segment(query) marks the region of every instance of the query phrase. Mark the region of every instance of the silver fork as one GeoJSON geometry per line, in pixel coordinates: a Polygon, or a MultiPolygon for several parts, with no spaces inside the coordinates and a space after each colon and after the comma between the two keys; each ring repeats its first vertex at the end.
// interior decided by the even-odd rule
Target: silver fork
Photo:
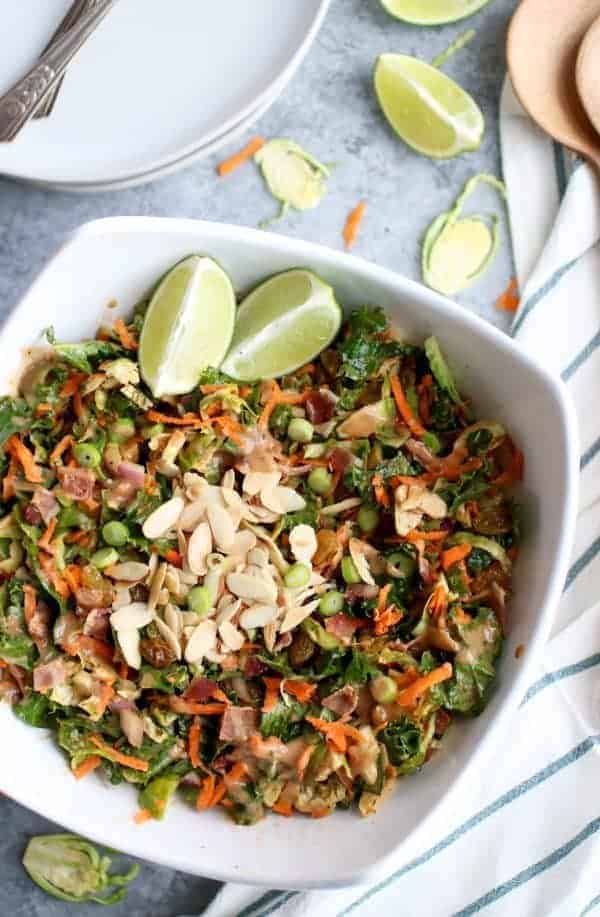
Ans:
{"type": "MultiPolygon", "coordinates": [[[[97,0],[75,0],[70,7],[47,44],[42,53],[48,51],[62,35],[69,31],[72,26],[77,23],[82,16],[97,3],[97,0]]],[[[47,94],[35,112],[33,117],[37,119],[49,116],[52,111],[64,79],[64,74],[55,89],[47,94]]]]}
{"type": "Polygon", "coordinates": [[[44,97],[58,85],[68,65],[118,0],[97,0],[96,4],[63,36],[56,41],[39,59],[37,63],[0,99],[0,142],[12,141],[30,119],[44,97]]]}

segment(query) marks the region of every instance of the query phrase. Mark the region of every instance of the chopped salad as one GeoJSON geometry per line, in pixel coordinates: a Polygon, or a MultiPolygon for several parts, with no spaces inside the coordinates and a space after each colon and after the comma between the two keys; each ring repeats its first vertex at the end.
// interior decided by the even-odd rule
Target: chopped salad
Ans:
{"type": "Polygon", "coordinates": [[[416,772],[437,752],[454,718],[479,714],[490,695],[506,629],[506,608],[519,541],[518,509],[509,493],[522,476],[523,456],[501,423],[475,419],[433,336],[419,346],[396,338],[382,309],[365,307],[351,313],[333,344],[310,363],[284,378],[240,384],[209,367],[189,394],[155,400],[141,379],[135,352],[145,316],[143,303],[128,324],[119,319],[94,340],[64,345],[49,334],[51,348],[22,375],[19,396],[0,398],[1,493],[0,548],[0,694],[26,724],[51,728],[77,780],[96,770],[109,783],[129,782],[139,791],[138,821],[161,819],[176,791],[200,812],[219,806],[238,824],[253,824],[268,813],[321,817],[356,803],[363,816],[372,813],[396,780],[416,772]]]}

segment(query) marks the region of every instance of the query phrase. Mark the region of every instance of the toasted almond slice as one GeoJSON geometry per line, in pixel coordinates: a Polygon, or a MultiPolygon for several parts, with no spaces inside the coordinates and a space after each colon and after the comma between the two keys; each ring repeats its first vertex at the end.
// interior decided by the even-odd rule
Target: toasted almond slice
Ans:
{"type": "Polygon", "coordinates": [[[157,600],[157,606],[165,606],[170,600],[171,594],[167,588],[162,588],[159,593],[157,600]]]}
{"type": "Polygon", "coordinates": [[[216,647],[217,626],[215,621],[211,619],[206,619],[196,626],[191,634],[186,646],[184,655],[187,662],[192,663],[199,663],[209,650],[210,651],[216,647]]]}
{"type": "Polygon", "coordinates": [[[369,564],[365,555],[363,548],[363,543],[359,539],[351,538],[349,542],[349,551],[357,571],[362,581],[367,584],[371,585],[375,585],[375,581],[370,570],[369,564]]]}
{"type": "Polygon", "coordinates": [[[293,555],[297,561],[305,564],[309,564],[317,550],[317,543],[315,531],[311,526],[305,524],[301,524],[293,527],[290,533],[289,538],[290,548],[293,555]]]}
{"type": "Polygon", "coordinates": [[[320,511],[321,515],[330,516],[334,516],[351,509],[355,508],[361,504],[362,500],[359,498],[348,498],[337,503],[324,507],[320,511]]]}
{"type": "Polygon", "coordinates": [[[115,590],[112,605],[113,609],[117,610],[122,607],[131,604],[131,600],[130,589],[125,586],[118,586],[115,590]]]}
{"type": "Polygon", "coordinates": [[[112,627],[115,631],[139,629],[149,624],[154,619],[154,612],[143,602],[137,602],[124,606],[113,612],[110,617],[110,622],[112,627]]]}
{"type": "Polygon", "coordinates": [[[263,627],[276,619],[278,613],[278,609],[275,605],[263,604],[254,604],[241,613],[239,620],[240,626],[247,630],[257,627],[263,627]]]}
{"type": "Polygon", "coordinates": [[[144,536],[150,540],[157,539],[166,535],[169,531],[175,527],[184,508],[184,502],[183,498],[179,496],[175,496],[163,504],[150,514],[143,524],[142,529],[144,536]]]}
{"type": "Polygon", "coordinates": [[[263,637],[266,649],[272,654],[274,648],[279,629],[279,622],[275,620],[265,625],[263,632],[263,637]]]}
{"type": "Polygon", "coordinates": [[[268,566],[269,560],[268,552],[264,549],[259,547],[256,547],[248,552],[247,559],[248,564],[251,564],[263,568],[268,566]]]}
{"type": "Polygon", "coordinates": [[[138,562],[132,561],[128,561],[123,563],[112,565],[104,570],[105,574],[116,580],[135,583],[145,579],[149,571],[148,565],[138,562]]]}
{"type": "Polygon", "coordinates": [[[155,609],[162,591],[167,571],[167,564],[163,562],[158,567],[151,581],[148,602],[148,607],[153,610],[155,609]]]}
{"type": "Polygon", "coordinates": [[[420,500],[420,507],[426,515],[434,519],[442,519],[446,517],[448,512],[445,501],[438,495],[426,489],[420,500]]]}
{"type": "Polygon", "coordinates": [[[281,478],[281,473],[276,471],[270,472],[252,471],[245,475],[243,483],[243,492],[253,496],[259,494],[263,489],[273,487],[277,485],[281,478]]]}
{"type": "Polygon", "coordinates": [[[246,560],[248,553],[256,546],[257,540],[256,536],[248,530],[243,530],[236,533],[230,551],[231,556],[242,560],[246,560]]]}
{"type": "Polygon", "coordinates": [[[178,526],[182,531],[187,532],[193,531],[199,523],[206,518],[206,503],[201,499],[197,499],[187,504],[184,509],[179,519],[178,526]]]}
{"type": "Polygon", "coordinates": [[[194,530],[189,540],[187,555],[187,563],[191,572],[199,576],[204,576],[207,571],[206,558],[212,550],[212,537],[210,524],[206,522],[201,522],[194,530]]]}
{"type": "Polygon", "coordinates": [[[263,506],[272,512],[283,514],[289,512],[297,511],[303,509],[306,504],[304,498],[291,488],[278,485],[265,489],[263,489],[260,496],[263,506]]]}
{"type": "Polygon", "coordinates": [[[242,606],[242,599],[234,599],[230,596],[224,597],[222,598],[227,598],[227,601],[220,605],[216,620],[218,626],[220,626],[223,622],[232,620],[239,611],[242,606]]]}
{"type": "Polygon", "coordinates": [[[165,622],[179,640],[181,639],[183,628],[183,623],[182,614],[177,607],[171,604],[167,604],[164,611],[164,616],[165,622]]]}
{"type": "Polygon", "coordinates": [[[134,669],[139,670],[141,666],[140,641],[139,629],[126,629],[118,631],[117,635],[119,646],[127,665],[134,669]]]}
{"type": "Polygon", "coordinates": [[[242,512],[242,518],[251,523],[271,524],[277,522],[282,514],[273,512],[262,506],[253,505],[251,506],[244,504],[242,512]]]}
{"type": "Polygon", "coordinates": [[[314,612],[320,603],[320,599],[316,599],[304,605],[294,607],[288,610],[279,628],[280,633],[285,633],[291,630],[297,626],[314,612]]]}
{"type": "Polygon", "coordinates": [[[231,491],[235,486],[235,473],[233,469],[228,469],[223,476],[221,482],[221,487],[231,491]]]}
{"type": "Polygon", "coordinates": [[[184,631],[189,630],[191,635],[198,623],[198,616],[195,612],[187,611],[179,611],[184,631]]]}
{"type": "Polygon", "coordinates": [[[271,580],[259,579],[258,577],[245,573],[229,573],[226,578],[227,588],[235,595],[241,598],[258,602],[270,604],[275,603],[277,596],[277,585],[271,580]]]}
{"type": "Polygon", "coordinates": [[[161,635],[170,648],[171,648],[177,659],[181,659],[182,653],[180,642],[175,632],[163,621],[157,617],[154,622],[161,635]]]}
{"type": "Polygon", "coordinates": [[[226,553],[230,551],[234,540],[235,532],[235,527],[231,517],[225,508],[216,504],[210,504],[207,509],[207,515],[214,540],[217,548],[226,553]]]}
{"type": "Polygon", "coordinates": [[[240,650],[245,641],[245,636],[229,621],[224,621],[218,628],[220,637],[227,648],[233,652],[240,650]]]}

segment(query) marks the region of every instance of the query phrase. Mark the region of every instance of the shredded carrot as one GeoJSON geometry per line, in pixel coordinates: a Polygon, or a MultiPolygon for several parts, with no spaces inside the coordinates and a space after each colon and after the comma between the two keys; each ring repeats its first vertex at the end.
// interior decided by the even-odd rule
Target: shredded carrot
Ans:
{"type": "Polygon", "coordinates": [[[224,434],[237,445],[241,445],[243,442],[241,435],[243,428],[238,422],[225,415],[220,415],[210,419],[211,422],[220,426],[224,434]]]}
{"type": "Polygon", "coordinates": [[[153,817],[148,809],[140,809],[134,817],[134,822],[139,825],[143,824],[152,819],[153,817]]]}
{"type": "Polygon", "coordinates": [[[322,807],[317,809],[312,810],[311,815],[312,818],[317,819],[327,817],[332,814],[332,810],[327,807],[322,807]]]}
{"type": "Polygon", "coordinates": [[[282,816],[287,817],[291,817],[293,814],[293,808],[290,802],[282,801],[278,801],[271,806],[272,811],[282,816]]]}
{"type": "Polygon", "coordinates": [[[121,661],[117,667],[118,677],[122,680],[127,680],[129,673],[129,668],[127,662],[121,661]]]}
{"type": "Polygon", "coordinates": [[[375,618],[374,630],[375,636],[380,636],[386,633],[403,618],[403,612],[395,607],[394,605],[391,605],[375,618]]]}
{"type": "Polygon", "coordinates": [[[172,565],[178,567],[182,567],[182,557],[179,551],[174,549],[170,549],[164,553],[164,558],[172,565]]]}
{"type": "Polygon", "coordinates": [[[306,719],[316,730],[322,732],[330,743],[334,746],[336,750],[345,753],[349,739],[359,742],[363,741],[363,737],[357,729],[343,722],[338,721],[331,722],[307,715],[306,719]]]}
{"type": "Polygon", "coordinates": [[[461,606],[454,606],[453,613],[455,620],[462,624],[468,625],[468,624],[472,623],[472,617],[467,613],[464,610],[461,606]]]}
{"type": "Polygon", "coordinates": [[[409,476],[399,475],[393,476],[390,480],[392,487],[396,487],[402,484],[409,486],[417,485],[420,486],[425,486],[431,483],[434,478],[432,474],[428,473],[420,476],[409,476]]]}
{"type": "Polygon", "coordinates": [[[243,782],[248,773],[248,770],[246,766],[243,762],[236,762],[231,769],[225,776],[224,780],[226,785],[229,786],[243,782]]]}
{"type": "Polygon", "coordinates": [[[399,413],[413,435],[420,438],[425,434],[426,430],[422,425],[414,416],[411,408],[404,393],[399,377],[396,375],[390,375],[390,382],[396,405],[399,413]]]}
{"type": "Polygon", "coordinates": [[[366,209],[366,201],[361,201],[350,213],[347,218],[342,234],[346,249],[350,249],[356,241],[359,228],[364,216],[366,209]]]}
{"type": "Polygon", "coordinates": [[[35,612],[37,604],[37,596],[34,587],[29,584],[23,584],[24,602],[24,616],[27,626],[32,619],[35,612]]]}
{"type": "Polygon", "coordinates": [[[413,543],[421,541],[430,542],[441,542],[450,534],[446,531],[441,530],[429,531],[423,531],[412,530],[402,537],[406,541],[413,543]]]}
{"type": "Polygon", "coordinates": [[[69,587],[70,591],[74,594],[80,588],[81,582],[81,569],[75,564],[69,564],[64,570],[62,575],[69,587]]]}
{"type": "Polygon", "coordinates": [[[266,690],[262,711],[267,713],[274,709],[278,702],[280,695],[279,693],[282,679],[277,677],[262,677],[265,684],[266,690]]]}
{"type": "Polygon", "coordinates": [[[58,594],[63,598],[68,598],[70,594],[70,590],[66,581],[61,577],[54,564],[53,558],[45,553],[39,554],[39,563],[44,573],[58,594]]]}
{"type": "Polygon", "coordinates": [[[200,428],[204,426],[204,423],[198,415],[191,413],[187,413],[181,417],[168,415],[155,410],[149,410],[146,415],[148,419],[155,423],[161,423],[179,426],[185,426],[193,428],[200,428]]]}
{"type": "Polygon", "coordinates": [[[52,554],[53,550],[50,542],[54,534],[57,524],[57,519],[55,517],[50,520],[44,533],[38,542],[38,547],[47,552],[52,554]]]}
{"type": "Polygon", "coordinates": [[[80,391],[76,391],[73,396],[73,409],[76,416],[78,420],[83,420],[85,417],[85,411],[80,391]]]}
{"type": "Polygon", "coordinates": [[[216,779],[214,775],[210,774],[204,779],[196,800],[196,810],[205,810],[209,808],[214,794],[216,779]]]}
{"type": "Polygon", "coordinates": [[[61,398],[70,398],[75,394],[86,377],[85,373],[73,373],[68,378],[61,388],[59,393],[61,398]]]}
{"type": "Polygon", "coordinates": [[[392,587],[390,582],[380,589],[377,601],[376,611],[378,615],[379,614],[383,613],[387,605],[387,599],[392,587]]]}
{"type": "Polygon", "coordinates": [[[397,703],[405,707],[410,707],[414,706],[419,698],[428,690],[435,685],[451,678],[453,673],[453,669],[451,664],[447,662],[425,675],[420,677],[398,695],[397,703]]]}
{"type": "Polygon", "coordinates": [[[306,401],[310,391],[306,391],[302,393],[288,393],[282,392],[278,384],[274,381],[273,392],[265,404],[258,421],[258,427],[263,430],[268,428],[269,421],[272,414],[276,407],[280,404],[299,404],[306,401]]]}
{"type": "Polygon", "coordinates": [[[283,687],[285,692],[291,694],[295,697],[302,703],[307,703],[315,693],[317,686],[306,681],[287,679],[284,682],[283,687]]]}
{"type": "Polygon", "coordinates": [[[55,463],[72,444],[74,441],[72,435],[65,435],[54,448],[50,454],[49,459],[49,463],[55,463]]]}
{"type": "Polygon", "coordinates": [[[264,146],[265,141],[261,136],[256,136],[241,150],[235,154],[221,162],[217,167],[217,171],[220,177],[224,177],[228,175],[247,161],[260,149],[264,146]]]}
{"type": "Polygon", "coordinates": [[[101,763],[101,758],[96,755],[90,755],[83,760],[73,771],[74,777],[78,780],[82,779],[98,767],[101,763]]]}
{"type": "Polygon", "coordinates": [[[106,662],[112,663],[113,657],[113,650],[111,646],[103,640],[82,634],[78,634],[71,639],[65,646],[66,651],[71,655],[84,654],[88,654],[96,656],[106,662]]]}
{"type": "Polygon", "coordinates": [[[197,768],[201,766],[200,751],[200,747],[201,729],[198,717],[194,717],[192,724],[189,730],[188,739],[188,755],[193,768],[197,768]]]}
{"type": "Polygon", "coordinates": [[[506,311],[513,312],[517,311],[520,301],[517,278],[512,277],[506,289],[498,298],[495,304],[497,308],[506,311]]]}
{"type": "Polygon", "coordinates": [[[122,318],[118,317],[114,322],[113,326],[119,338],[121,345],[126,349],[134,351],[137,350],[138,345],[136,340],[126,326],[122,318]]]}
{"type": "Polygon", "coordinates": [[[217,784],[214,792],[210,802],[210,807],[213,807],[219,804],[225,795],[227,791],[227,786],[224,780],[217,784]]]}
{"type": "Polygon", "coordinates": [[[390,503],[390,498],[380,475],[374,475],[372,481],[376,502],[384,507],[388,507],[390,503]]]}
{"type": "Polygon", "coordinates": [[[32,483],[42,483],[43,478],[40,467],[36,464],[34,456],[30,450],[25,446],[17,435],[13,434],[8,440],[5,447],[6,451],[15,458],[15,460],[21,464],[27,480],[32,483]]]}
{"type": "Polygon", "coordinates": [[[414,669],[406,672],[396,672],[392,670],[388,670],[388,674],[394,681],[398,688],[403,688],[413,683],[419,677],[418,670],[414,669]]]}
{"type": "Polygon", "coordinates": [[[519,450],[515,448],[509,468],[491,482],[498,487],[508,487],[522,480],[524,471],[524,454],[519,450]]]}
{"type": "Polygon", "coordinates": [[[51,413],[53,409],[49,403],[45,403],[41,402],[36,407],[35,413],[38,417],[48,413],[51,413]]]}
{"type": "Polygon", "coordinates": [[[210,694],[211,698],[217,701],[221,702],[225,704],[229,704],[231,703],[224,691],[217,687],[215,687],[210,694]]]}
{"type": "Polygon", "coordinates": [[[307,744],[296,762],[296,770],[301,780],[308,766],[314,750],[314,745],[307,744]]]}
{"type": "Polygon", "coordinates": [[[98,716],[102,715],[106,710],[110,701],[114,697],[115,691],[109,684],[103,683],[101,686],[98,700],[97,711],[98,716]]]}
{"type": "Polygon", "coordinates": [[[170,699],[169,703],[172,710],[177,713],[187,715],[221,715],[225,710],[227,706],[223,703],[202,703],[190,701],[186,701],[181,697],[173,695],[170,699]]]}
{"type": "Polygon", "coordinates": [[[128,767],[136,771],[145,772],[149,769],[148,761],[124,754],[118,750],[107,744],[97,735],[92,735],[90,738],[91,743],[101,750],[108,759],[123,766],[128,767]]]}
{"type": "Polygon", "coordinates": [[[465,559],[471,553],[472,547],[470,544],[462,544],[444,551],[441,553],[441,561],[443,569],[446,571],[455,564],[465,559]]]}

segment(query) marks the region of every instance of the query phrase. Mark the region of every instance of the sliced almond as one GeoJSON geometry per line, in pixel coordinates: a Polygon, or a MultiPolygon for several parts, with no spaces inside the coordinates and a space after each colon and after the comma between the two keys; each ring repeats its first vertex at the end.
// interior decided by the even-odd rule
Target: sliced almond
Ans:
{"type": "Polygon", "coordinates": [[[116,610],[124,606],[131,604],[131,600],[130,589],[125,586],[119,586],[114,590],[112,608],[116,610]]]}
{"type": "Polygon", "coordinates": [[[251,523],[271,524],[277,522],[279,519],[281,514],[278,512],[273,512],[262,506],[243,504],[242,518],[251,523]]]}
{"type": "Polygon", "coordinates": [[[186,505],[179,519],[178,525],[181,530],[185,532],[193,531],[198,524],[206,518],[206,504],[203,500],[199,499],[191,502],[186,505]]]}
{"type": "Polygon", "coordinates": [[[293,527],[290,533],[289,538],[290,548],[293,555],[298,562],[309,564],[316,552],[318,546],[315,532],[313,528],[305,524],[301,524],[293,527]]]}
{"type": "Polygon", "coordinates": [[[158,567],[151,581],[148,602],[148,607],[153,610],[158,603],[158,599],[161,594],[163,587],[167,570],[167,564],[163,562],[158,567]]]}
{"type": "Polygon", "coordinates": [[[266,649],[271,653],[273,652],[279,628],[279,624],[276,619],[265,626],[263,630],[263,637],[266,649]]]}
{"type": "Polygon", "coordinates": [[[375,585],[375,581],[371,572],[363,547],[363,543],[358,539],[351,538],[349,542],[349,547],[350,555],[353,561],[357,571],[362,581],[367,584],[371,585],[375,585]]]}
{"type": "Polygon", "coordinates": [[[351,509],[355,508],[361,504],[362,500],[359,498],[349,498],[324,507],[320,510],[320,514],[326,516],[334,516],[351,509]]]}
{"type": "Polygon", "coordinates": [[[182,653],[180,642],[175,632],[163,621],[159,618],[156,618],[154,622],[161,635],[167,644],[172,650],[178,660],[181,659],[182,653]]]}
{"type": "Polygon", "coordinates": [[[420,500],[420,506],[425,514],[434,519],[442,519],[446,517],[448,512],[445,501],[438,495],[426,489],[420,500]]]}
{"type": "Polygon", "coordinates": [[[217,547],[224,552],[228,553],[232,546],[235,534],[235,527],[231,517],[225,508],[216,504],[210,504],[207,509],[207,515],[214,540],[217,547]]]}
{"type": "Polygon", "coordinates": [[[112,565],[104,570],[105,574],[116,580],[128,582],[139,582],[147,576],[149,572],[149,566],[143,563],[133,561],[130,561],[119,564],[112,565]]]}
{"type": "Polygon", "coordinates": [[[187,555],[187,563],[191,571],[199,576],[204,576],[207,571],[206,559],[213,548],[211,528],[208,522],[201,522],[194,530],[189,540],[187,555]]]}
{"type": "Polygon", "coordinates": [[[110,622],[112,627],[115,631],[139,629],[149,624],[154,619],[154,614],[152,610],[148,608],[147,604],[142,602],[137,602],[122,607],[112,613],[110,617],[110,622]]]}
{"type": "Polygon", "coordinates": [[[126,630],[118,630],[117,636],[120,650],[128,666],[134,669],[139,670],[141,666],[140,641],[140,637],[139,630],[135,629],[126,630]]]}
{"type": "Polygon", "coordinates": [[[263,627],[276,619],[278,613],[278,609],[275,605],[261,604],[254,604],[241,613],[239,620],[240,626],[247,630],[259,627],[263,627]]]}
{"type": "Polygon", "coordinates": [[[320,603],[320,599],[316,599],[304,605],[294,607],[288,610],[279,628],[280,633],[285,633],[297,627],[300,623],[311,615],[316,609],[320,603]]]}
{"type": "Polygon", "coordinates": [[[229,621],[225,621],[218,627],[219,635],[227,648],[233,652],[240,650],[245,641],[245,636],[229,621]]]}
{"type": "Polygon", "coordinates": [[[260,495],[263,506],[272,512],[282,514],[297,511],[303,509],[306,504],[304,498],[291,488],[278,485],[262,490],[260,495]]]}
{"type": "Polygon", "coordinates": [[[181,639],[183,628],[183,623],[182,614],[177,607],[171,604],[167,604],[164,611],[164,616],[165,622],[174,633],[179,640],[181,639]]]}
{"type": "Polygon", "coordinates": [[[170,530],[174,529],[184,508],[184,502],[183,498],[179,496],[175,496],[163,504],[150,514],[143,524],[142,529],[144,536],[150,540],[157,539],[167,534],[170,530]]]}
{"type": "Polygon", "coordinates": [[[208,619],[203,621],[195,627],[187,643],[184,655],[187,662],[192,663],[199,663],[209,650],[210,651],[216,647],[217,626],[214,620],[208,619]]]}
{"type": "Polygon", "coordinates": [[[227,597],[227,601],[224,602],[222,606],[220,605],[216,620],[218,626],[220,626],[223,622],[232,620],[239,611],[242,606],[242,599],[232,599],[231,597],[227,597]]]}
{"type": "Polygon", "coordinates": [[[223,476],[221,482],[221,487],[231,491],[235,486],[235,473],[233,469],[228,469],[223,476]]]}
{"type": "Polygon", "coordinates": [[[248,564],[251,564],[260,567],[266,567],[269,562],[269,557],[268,553],[264,548],[256,547],[248,552],[247,559],[248,564]]]}
{"type": "Polygon", "coordinates": [[[235,595],[241,598],[258,602],[269,604],[275,603],[277,596],[277,585],[272,581],[268,581],[246,573],[229,573],[226,578],[227,588],[235,595]]]}
{"type": "Polygon", "coordinates": [[[281,476],[281,472],[268,472],[252,471],[245,475],[243,483],[243,492],[248,494],[254,496],[262,492],[266,488],[274,487],[279,483],[281,476]]]}
{"type": "Polygon", "coordinates": [[[236,533],[229,553],[234,557],[245,560],[249,552],[256,546],[257,540],[256,536],[248,530],[243,530],[236,533]]]}

